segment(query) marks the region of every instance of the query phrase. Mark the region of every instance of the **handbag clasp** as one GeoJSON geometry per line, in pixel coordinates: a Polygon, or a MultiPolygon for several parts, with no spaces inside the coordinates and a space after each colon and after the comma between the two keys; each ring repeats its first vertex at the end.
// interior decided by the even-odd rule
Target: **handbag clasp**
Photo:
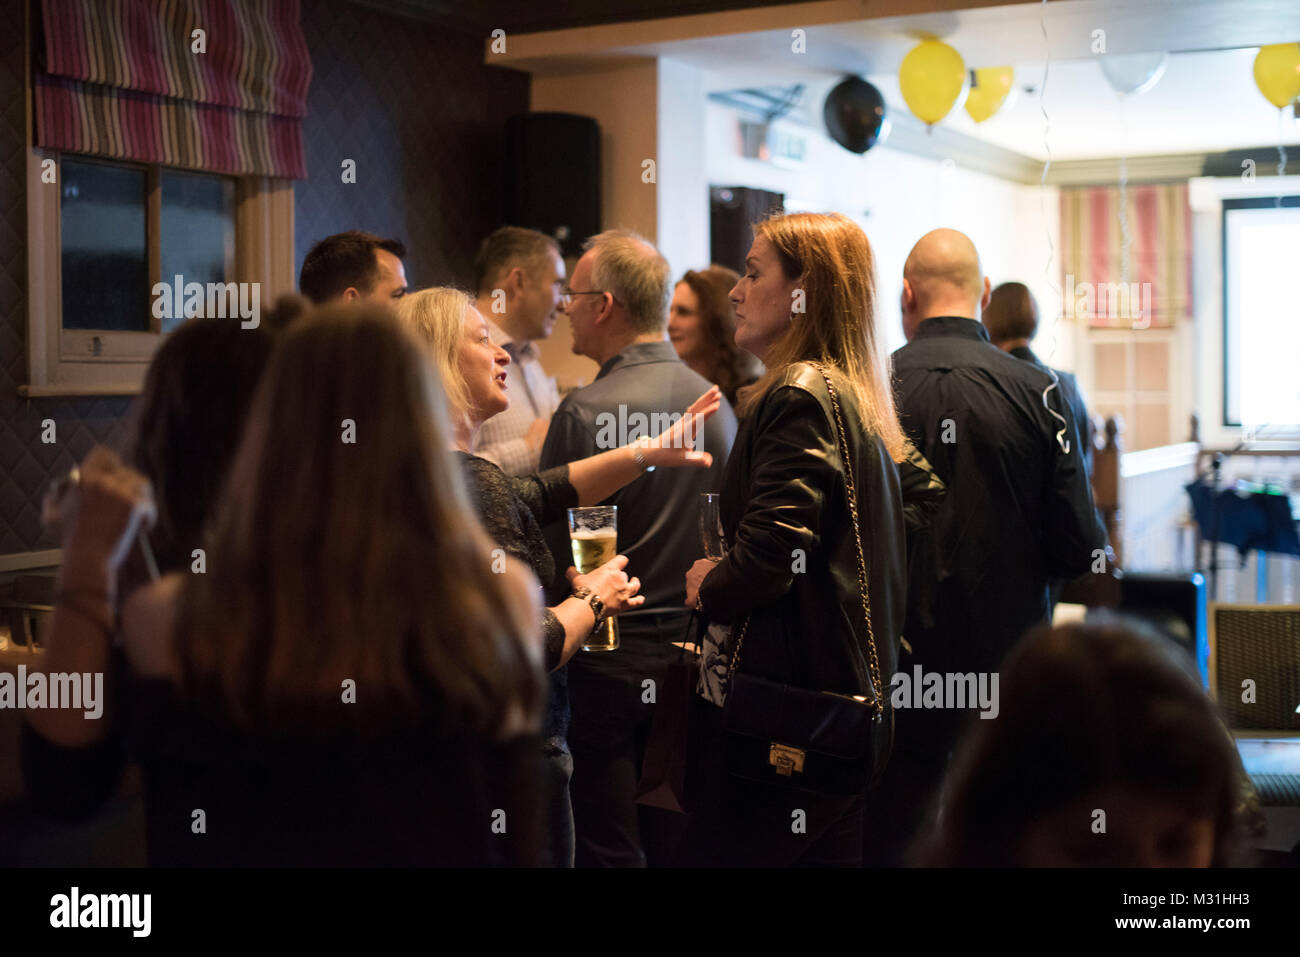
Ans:
{"type": "Polygon", "coordinates": [[[775,767],[778,774],[788,777],[794,772],[802,772],[806,753],[804,750],[773,742],[770,746],[769,755],[769,763],[775,767]]]}

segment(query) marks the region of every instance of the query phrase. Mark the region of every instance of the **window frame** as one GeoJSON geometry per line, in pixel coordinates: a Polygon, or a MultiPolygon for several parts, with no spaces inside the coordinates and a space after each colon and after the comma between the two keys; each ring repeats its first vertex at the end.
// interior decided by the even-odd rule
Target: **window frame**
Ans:
{"type": "MultiPolygon", "coordinates": [[[[1239,435],[1243,429],[1243,423],[1230,421],[1229,412],[1230,400],[1229,383],[1229,270],[1228,227],[1229,212],[1247,209],[1288,208],[1300,207],[1300,194],[1293,193],[1285,195],[1238,197],[1234,198],[1223,197],[1220,204],[1221,307],[1219,336],[1220,360],[1220,393],[1219,424],[1224,429],[1236,430],[1239,435]]],[[[1268,436],[1269,439],[1290,440],[1300,436],[1295,430],[1268,436]]],[[[1239,387],[1241,376],[1239,371],[1237,378],[1239,387]]]]}
{"type": "MultiPolygon", "coordinates": [[[[21,397],[134,395],[140,392],[149,362],[165,334],[161,332],[103,332],[62,329],[60,211],[62,180],[59,151],[38,148],[35,144],[31,11],[26,19],[25,93],[27,240],[27,382],[17,388],[21,397]],[[41,168],[44,160],[53,158],[57,172],[55,184],[42,183],[41,168]]],[[[262,303],[269,305],[277,296],[295,290],[294,257],[294,183],[288,178],[235,175],[235,282],[260,282],[262,303]]],[[[150,275],[161,269],[151,245],[150,275]]],[[[126,164],[131,161],[85,155],[86,159],[126,164]]],[[[160,206],[151,215],[150,227],[156,236],[160,206]]]]}
{"type": "MultiPolygon", "coordinates": [[[[164,335],[160,322],[150,315],[151,332],[72,330],[63,328],[61,293],[61,169],[54,184],[41,182],[42,161],[53,158],[57,171],[62,154],[33,147],[28,150],[27,179],[28,215],[28,383],[18,389],[23,396],[132,395],[139,393],[147,366],[164,335]]],[[[237,176],[235,182],[235,274],[229,281],[262,283],[262,303],[293,289],[293,181],[272,178],[237,176]]],[[[148,195],[149,266],[151,282],[159,281],[160,253],[157,241],[161,212],[161,167],[86,156],[86,160],[147,169],[148,195]]]]}

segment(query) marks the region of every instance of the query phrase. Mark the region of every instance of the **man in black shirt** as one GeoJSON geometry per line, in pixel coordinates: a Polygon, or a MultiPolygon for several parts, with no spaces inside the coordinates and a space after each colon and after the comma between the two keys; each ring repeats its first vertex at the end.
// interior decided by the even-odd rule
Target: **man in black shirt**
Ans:
{"type": "MultiPolygon", "coordinates": [[[[645,474],[601,504],[618,506],[618,552],[629,556],[628,573],[639,578],[646,604],[617,618],[620,649],[606,653],[578,653],[567,666],[571,716],[569,743],[573,758],[572,792],[577,866],[651,866],[671,860],[685,816],[634,804],[647,735],[667,667],[677,652],[670,643],[683,638],[691,614],[685,607],[684,574],[702,554],[699,532],[700,494],[720,491],[722,471],[738,426],[727,400],[707,424],[695,448],[712,453],[713,463],[709,469],[663,469],[645,474]]],[[[712,385],[681,362],[665,335],[671,285],[668,263],[653,246],[630,232],[608,231],[590,239],[565,292],[575,351],[601,364],[595,382],[566,396],[554,413],[541,455],[543,469],[577,460],[663,431],[670,416],[681,412],[712,385]]],[[[545,531],[560,568],[573,564],[566,526],[555,524],[545,531]]]]}
{"type": "MultiPolygon", "coordinates": [[[[1049,580],[1084,574],[1105,542],[1081,459],[1077,430],[1048,373],[995,348],[977,317],[991,293],[972,242],[960,232],[943,229],[926,234],[914,247],[905,263],[901,313],[908,343],[893,355],[901,424],[948,489],[931,525],[917,534],[909,557],[908,612],[898,670],[914,683],[917,665],[924,674],[994,673],[1007,652],[1029,628],[1049,618],[1049,580]]],[[[884,779],[867,807],[867,862],[897,864],[912,837],[928,824],[953,744],[973,706],[918,707],[910,694],[907,706],[896,709],[895,748],[884,779]]]]}

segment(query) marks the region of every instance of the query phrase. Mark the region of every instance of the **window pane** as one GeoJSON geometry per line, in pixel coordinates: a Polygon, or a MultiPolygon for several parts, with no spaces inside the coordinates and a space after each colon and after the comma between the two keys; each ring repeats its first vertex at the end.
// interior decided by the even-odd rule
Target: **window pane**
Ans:
{"type": "Polygon", "coordinates": [[[1300,355],[1300,324],[1295,319],[1293,276],[1295,251],[1300,248],[1300,207],[1289,205],[1225,209],[1226,266],[1225,424],[1239,424],[1261,430],[1268,434],[1293,433],[1300,424],[1300,378],[1296,373],[1296,357],[1300,355]]]}
{"type": "Polygon", "coordinates": [[[61,239],[62,243],[62,320],[63,328],[146,332],[150,330],[150,294],[146,237],[146,176],[142,169],[64,159],[62,163],[61,239]]]}
{"type": "MultiPolygon", "coordinates": [[[[183,285],[195,282],[204,285],[225,282],[234,273],[234,183],[228,178],[165,170],[161,174],[161,280],[174,287],[179,275],[183,285]]],[[[184,320],[180,314],[162,320],[163,332],[169,331],[184,320]]]]}

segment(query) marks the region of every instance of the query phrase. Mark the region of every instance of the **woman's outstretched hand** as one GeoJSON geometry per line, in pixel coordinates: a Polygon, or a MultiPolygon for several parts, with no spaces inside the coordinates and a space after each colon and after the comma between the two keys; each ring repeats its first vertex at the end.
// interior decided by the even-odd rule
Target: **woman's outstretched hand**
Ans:
{"type": "Polygon", "coordinates": [[[720,388],[716,384],[689,406],[678,422],[655,438],[642,440],[645,459],[651,466],[708,468],[713,462],[711,453],[696,448],[705,422],[720,409],[722,397],[720,388]]]}

